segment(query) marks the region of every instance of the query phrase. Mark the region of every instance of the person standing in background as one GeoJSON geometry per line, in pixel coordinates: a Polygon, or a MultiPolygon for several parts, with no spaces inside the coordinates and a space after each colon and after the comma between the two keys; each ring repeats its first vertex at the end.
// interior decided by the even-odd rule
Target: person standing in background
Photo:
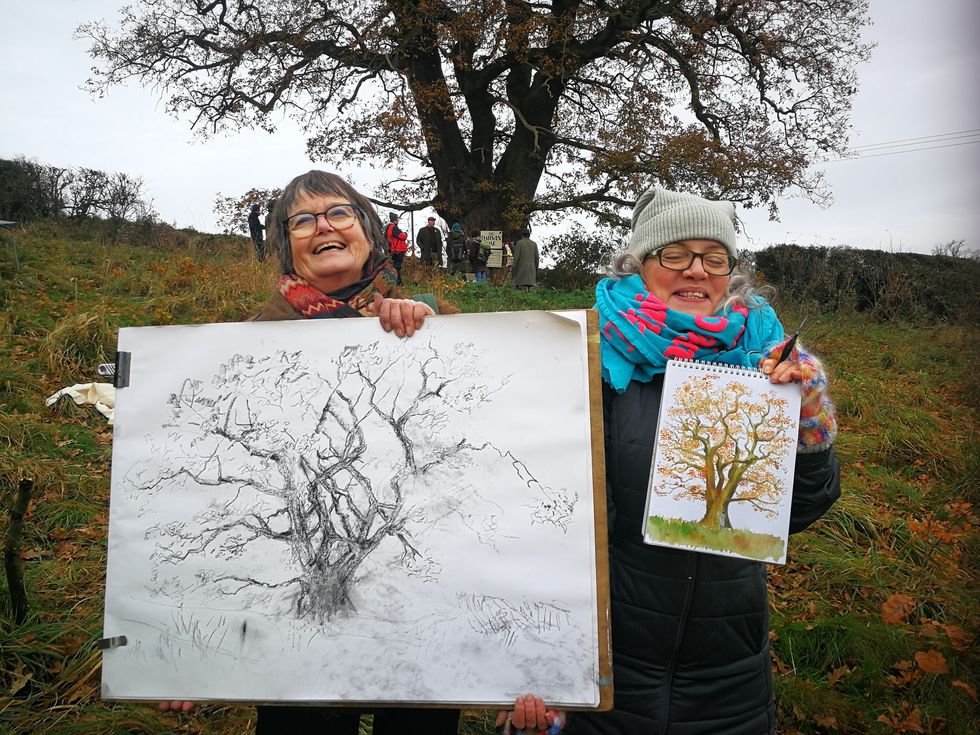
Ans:
{"type": "Polygon", "coordinates": [[[472,271],[475,275],[475,282],[487,281],[487,264],[490,254],[490,247],[482,242],[480,235],[480,230],[474,228],[468,241],[468,249],[469,259],[472,271]]]}
{"type": "Polygon", "coordinates": [[[419,245],[421,261],[423,266],[441,266],[442,236],[441,232],[436,226],[436,217],[430,216],[427,221],[426,225],[419,229],[416,242],[419,245]]]}
{"type": "Polygon", "coordinates": [[[392,211],[389,215],[389,223],[386,228],[385,233],[388,250],[397,273],[397,285],[402,285],[401,271],[405,256],[407,252],[407,233],[403,232],[398,226],[398,215],[392,211]]]}
{"type": "Polygon", "coordinates": [[[275,198],[267,200],[267,212],[264,220],[265,240],[265,248],[266,254],[273,253],[275,258],[275,249],[277,245],[274,235],[276,230],[272,216],[272,212],[276,202],[275,198]]]}
{"type": "Polygon", "coordinates": [[[465,280],[465,275],[469,270],[469,261],[467,243],[461,224],[457,222],[453,224],[447,240],[446,246],[448,265],[448,270],[450,274],[458,274],[465,280]]]}
{"type": "Polygon", "coordinates": [[[526,229],[521,231],[521,238],[513,245],[513,255],[512,282],[515,287],[521,290],[530,291],[536,284],[536,274],[539,264],[539,253],[537,243],[529,238],[530,232],[526,229]]]}
{"type": "Polygon", "coordinates": [[[259,218],[260,205],[257,203],[251,205],[250,212],[248,216],[248,223],[250,236],[253,244],[257,260],[264,261],[266,256],[266,252],[263,234],[264,227],[259,218]]]}

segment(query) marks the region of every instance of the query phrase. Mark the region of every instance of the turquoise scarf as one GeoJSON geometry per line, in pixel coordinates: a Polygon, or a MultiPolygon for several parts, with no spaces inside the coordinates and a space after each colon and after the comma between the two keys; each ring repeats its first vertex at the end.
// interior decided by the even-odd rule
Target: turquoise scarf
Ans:
{"type": "Polygon", "coordinates": [[[663,373],[668,359],[698,359],[756,368],[765,353],[783,339],[783,329],[773,309],[761,299],[751,308],[736,304],[713,316],[694,316],[671,309],[646,289],[640,276],[632,275],[624,278],[600,280],[596,288],[596,309],[599,315],[602,378],[619,392],[624,392],[630,381],[649,382],[655,375],[663,373]]]}

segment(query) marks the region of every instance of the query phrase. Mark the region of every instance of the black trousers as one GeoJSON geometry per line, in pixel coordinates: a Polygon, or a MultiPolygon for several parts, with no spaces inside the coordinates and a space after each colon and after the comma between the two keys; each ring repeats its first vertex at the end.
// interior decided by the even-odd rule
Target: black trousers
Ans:
{"type": "Polygon", "coordinates": [[[290,706],[258,706],[257,710],[256,735],[357,735],[360,714],[374,714],[373,735],[409,735],[416,732],[422,735],[456,735],[460,714],[458,710],[388,708],[373,710],[345,708],[303,707],[290,706]]]}
{"type": "Polygon", "coordinates": [[[397,284],[402,284],[401,271],[402,267],[405,257],[405,253],[392,253],[391,257],[397,273],[397,284]]]}

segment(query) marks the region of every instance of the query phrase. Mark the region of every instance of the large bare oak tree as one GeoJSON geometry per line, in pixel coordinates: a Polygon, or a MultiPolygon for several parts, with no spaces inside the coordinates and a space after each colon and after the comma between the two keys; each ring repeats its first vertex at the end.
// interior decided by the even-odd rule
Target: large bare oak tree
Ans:
{"type": "Polygon", "coordinates": [[[432,204],[445,219],[471,227],[523,225],[534,212],[538,221],[556,220],[569,208],[592,213],[609,224],[624,224],[620,214],[653,182],[772,208],[778,195],[790,191],[821,201],[828,195],[813,161],[846,152],[850,102],[856,90],[855,66],[870,52],[858,35],[867,21],[867,0],[614,0],[531,2],[512,0],[365,0],[353,3],[316,0],[148,0],[123,9],[117,28],[94,22],[79,27],[97,63],[89,86],[98,93],[134,79],[161,91],[173,113],[190,116],[194,126],[209,133],[251,125],[271,128],[280,110],[294,112],[309,134],[308,151],[312,161],[344,171],[351,164],[368,164],[383,174],[384,184],[375,193],[378,204],[417,208],[432,204]]]}

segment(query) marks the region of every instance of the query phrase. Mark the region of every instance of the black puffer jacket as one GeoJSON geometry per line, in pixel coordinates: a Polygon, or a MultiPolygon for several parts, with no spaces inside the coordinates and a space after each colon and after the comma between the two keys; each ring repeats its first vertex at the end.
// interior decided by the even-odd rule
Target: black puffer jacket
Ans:
{"type": "MultiPolygon", "coordinates": [[[[609,517],[615,710],[608,713],[570,716],[568,733],[703,735],[764,735],[773,731],[774,706],[768,638],[769,622],[765,563],[645,545],[642,540],[646,494],[664,379],[660,375],[649,383],[632,382],[621,396],[604,384],[607,490],[609,517]]],[[[790,532],[803,530],[821,516],[840,495],[839,464],[832,450],[797,455],[790,532]]]]}

